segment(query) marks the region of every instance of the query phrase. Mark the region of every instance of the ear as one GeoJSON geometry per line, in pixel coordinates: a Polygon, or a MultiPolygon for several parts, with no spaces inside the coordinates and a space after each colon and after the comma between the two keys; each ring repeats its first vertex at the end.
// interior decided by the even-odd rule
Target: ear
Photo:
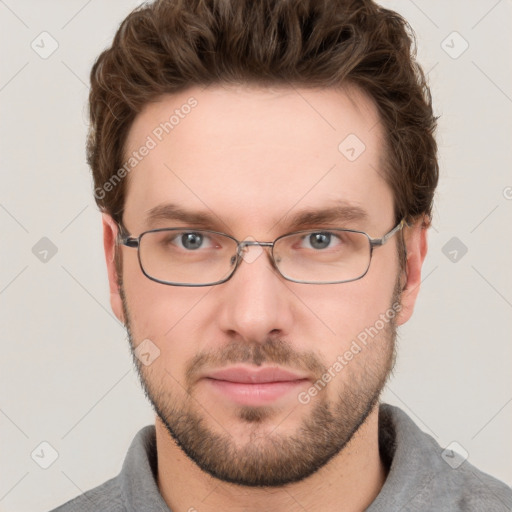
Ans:
{"type": "Polygon", "coordinates": [[[402,308],[397,316],[397,325],[401,325],[408,321],[412,315],[420,287],[421,281],[421,271],[424,260],[426,256],[428,247],[427,240],[427,231],[429,226],[429,222],[425,222],[423,217],[415,222],[412,226],[405,226],[404,237],[406,247],[407,255],[403,290],[401,294],[401,304],[402,308]]]}
{"type": "Polygon", "coordinates": [[[115,263],[115,252],[118,229],[117,225],[110,215],[104,213],[102,214],[103,236],[104,250],[105,254],[107,269],[109,283],[111,308],[118,319],[124,324],[125,322],[121,298],[118,285],[118,276],[115,263]]]}

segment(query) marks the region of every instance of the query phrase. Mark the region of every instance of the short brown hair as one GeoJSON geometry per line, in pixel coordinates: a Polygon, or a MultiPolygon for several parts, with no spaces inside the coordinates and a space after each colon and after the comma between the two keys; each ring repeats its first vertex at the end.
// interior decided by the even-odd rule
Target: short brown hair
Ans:
{"type": "Polygon", "coordinates": [[[125,199],[126,180],[104,188],[122,166],[126,137],[133,121],[144,105],[164,94],[180,92],[192,86],[222,83],[270,86],[295,86],[321,88],[355,85],[373,99],[379,111],[386,139],[385,178],[394,194],[396,220],[423,218],[428,225],[438,176],[437,147],[434,136],[437,118],[433,115],[430,92],[420,66],[416,63],[414,34],[405,20],[395,12],[382,8],[370,0],[157,0],[132,11],[118,29],[111,47],[100,54],[91,71],[90,109],[90,128],[87,144],[87,157],[93,173],[96,201],[100,209],[121,222],[125,199]]]}

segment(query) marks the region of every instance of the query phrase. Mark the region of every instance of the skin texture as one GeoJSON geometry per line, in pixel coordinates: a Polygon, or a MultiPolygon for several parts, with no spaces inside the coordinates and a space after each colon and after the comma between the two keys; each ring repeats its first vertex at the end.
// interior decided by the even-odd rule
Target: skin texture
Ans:
{"type": "MultiPolygon", "coordinates": [[[[126,324],[132,349],[147,338],[160,349],[160,356],[147,367],[134,357],[145,392],[156,410],[159,489],[172,511],[257,510],[362,510],[374,500],[385,480],[387,469],[378,456],[378,397],[393,367],[396,328],[411,318],[421,279],[421,267],[427,251],[426,234],[419,221],[403,231],[407,249],[406,272],[400,272],[396,236],[375,251],[367,276],[351,283],[316,285],[288,282],[277,274],[265,252],[250,246],[255,257],[243,261],[232,278],[221,285],[200,288],[167,286],[147,279],[140,270],[136,249],[121,247],[122,276],[117,275],[114,261],[117,226],[107,214],[103,214],[104,240],[113,312],[126,324]],[[307,375],[304,385],[263,407],[238,406],[202,378],[209,371],[238,364],[248,367],[277,366],[307,375]],[[298,391],[307,391],[367,327],[374,326],[381,315],[399,302],[401,310],[305,405],[298,400],[298,391]]],[[[240,240],[270,241],[291,230],[287,224],[291,216],[302,209],[321,209],[339,200],[366,210],[367,218],[328,225],[362,230],[378,238],[394,227],[393,196],[382,176],[383,137],[374,103],[357,90],[264,89],[228,86],[214,86],[204,89],[195,88],[151,102],[135,119],[126,142],[127,155],[141,147],[155,128],[193,95],[198,105],[173,128],[129,174],[123,224],[133,237],[150,228],[186,226],[182,222],[161,220],[151,226],[146,223],[147,211],[166,202],[212,215],[211,229],[225,232],[240,240]],[[350,134],[355,134],[367,147],[355,161],[349,161],[337,147],[350,134]]]]}

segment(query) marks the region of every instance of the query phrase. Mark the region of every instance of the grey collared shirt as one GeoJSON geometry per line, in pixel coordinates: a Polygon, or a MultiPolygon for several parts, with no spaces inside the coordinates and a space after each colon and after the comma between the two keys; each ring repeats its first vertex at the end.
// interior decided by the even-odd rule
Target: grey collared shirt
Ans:
{"type": "MultiPolygon", "coordinates": [[[[405,412],[398,408],[387,404],[381,404],[379,412],[379,447],[382,460],[390,467],[385,483],[377,497],[366,512],[446,512],[450,511],[499,512],[512,511],[512,489],[498,480],[480,471],[453,451],[444,449],[429,435],[421,431],[405,412]]],[[[156,481],[157,465],[155,427],[151,425],[139,430],[132,442],[119,475],[73,499],[51,512],[170,512],[159,491],[156,481]]]]}

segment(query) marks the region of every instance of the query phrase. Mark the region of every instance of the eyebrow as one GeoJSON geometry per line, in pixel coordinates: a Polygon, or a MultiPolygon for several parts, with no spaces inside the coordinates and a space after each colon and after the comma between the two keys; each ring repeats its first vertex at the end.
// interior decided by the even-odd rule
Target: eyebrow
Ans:
{"type": "MultiPolygon", "coordinates": [[[[333,205],[321,208],[312,208],[300,210],[289,217],[288,213],[275,220],[273,226],[280,225],[285,226],[289,230],[299,230],[310,226],[315,227],[321,225],[338,225],[338,227],[346,227],[346,223],[361,222],[368,220],[368,212],[359,206],[342,201],[338,201],[333,205]]],[[[173,203],[165,203],[156,206],[147,211],[146,224],[149,228],[162,221],[178,221],[196,227],[219,230],[225,229],[227,224],[212,212],[188,210],[173,203]]]]}

